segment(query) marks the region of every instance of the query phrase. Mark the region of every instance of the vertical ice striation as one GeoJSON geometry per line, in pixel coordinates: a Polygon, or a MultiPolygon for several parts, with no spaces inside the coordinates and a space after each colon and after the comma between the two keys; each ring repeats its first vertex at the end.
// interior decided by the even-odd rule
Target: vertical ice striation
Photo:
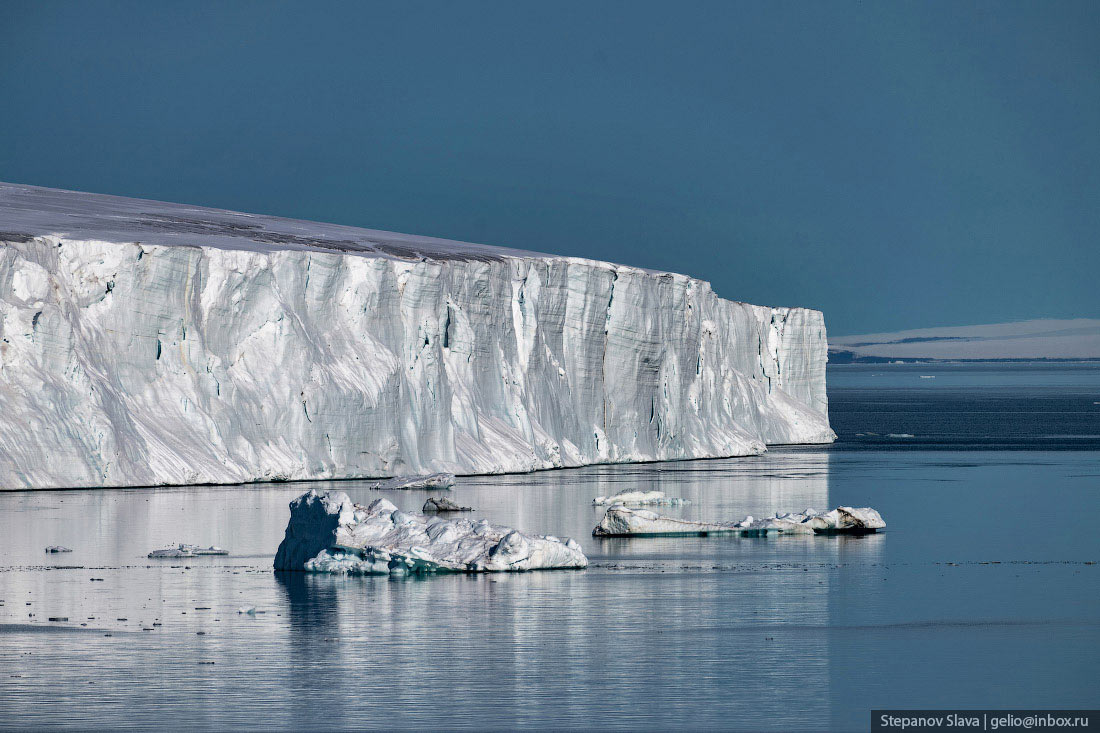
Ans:
{"type": "Polygon", "coordinates": [[[0,488],[121,486],[424,474],[513,472],[582,464],[745,455],[761,452],[766,444],[831,442],[825,390],[826,338],[820,311],[762,307],[720,299],[703,280],[607,263],[340,226],[0,183],[0,488]]]}

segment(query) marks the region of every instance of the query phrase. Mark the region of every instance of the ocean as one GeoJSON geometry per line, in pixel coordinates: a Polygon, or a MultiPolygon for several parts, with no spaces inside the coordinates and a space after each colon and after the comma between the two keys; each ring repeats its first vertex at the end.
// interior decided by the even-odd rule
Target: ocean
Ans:
{"type": "Polygon", "coordinates": [[[634,728],[701,727],[750,730],[864,730],[872,708],[1090,708],[1100,697],[1100,549],[1094,524],[1100,513],[1100,365],[924,365],[838,365],[829,367],[830,416],[840,440],[833,446],[778,447],[752,458],[588,467],[523,475],[460,477],[449,497],[493,522],[579,540],[592,565],[587,570],[422,578],[336,577],[272,572],[271,561],[286,524],[289,500],[310,488],[343,490],[360,503],[384,495],[403,509],[419,509],[429,491],[371,491],[358,481],[153,489],[0,492],[0,728],[634,728]],[[602,514],[591,499],[625,489],[658,489],[692,502],[661,513],[713,521],[840,505],[875,506],[887,522],[886,531],[866,536],[595,538],[590,533],[602,514]],[[147,552],[177,542],[223,546],[229,556],[153,561],[147,552]],[[46,545],[69,546],[74,552],[48,556],[46,545]]]}

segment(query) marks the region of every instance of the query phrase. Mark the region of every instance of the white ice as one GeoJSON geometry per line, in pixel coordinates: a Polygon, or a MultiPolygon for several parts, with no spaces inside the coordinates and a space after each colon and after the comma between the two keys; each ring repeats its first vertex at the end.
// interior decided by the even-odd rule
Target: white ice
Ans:
{"type": "Polygon", "coordinates": [[[373,483],[367,488],[378,490],[388,490],[399,489],[403,490],[434,489],[438,490],[451,488],[454,484],[455,478],[454,474],[448,473],[437,473],[432,475],[414,476],[400,476],[387,480],[373,483]]]}
{"type": "Polygon", "coordinates": [[[610,496],[600,496],[593,500],[593,505],[609,505],[613,504],[636,505],[662,505],[673,506],[691,503],[681,498],[673,497],[667,497],[664,492],[655,490],[651,491],[624,490],[610,496]]]}
{"type": "Polygon", "coordinates": [[[184,558],[211,555],[229,555],[228,551],[218,547],[203,547],[187,544],[180,544],[174,547],[164,549],[154,550],[148,554],[148,558],[184,558]]]}
{"type": "Polygon", "coordinates": [[[356,505],[342,492],[320,494],[312,490],[291,502],[291,514],[284,539],[277,552],[274,565],[276,570],[304,570],[312,572],[352,574],[395,574],[453,572],[496,572],[559,568],[585,568],[589,562],[573,539],[524,534],[514,529],[492,525],[487,520],[449,519],[404,512],[385,499],[377,499],[368,506],[356,505]]]}
{"type": "Polygon", "coordinates": [[[488,474],[603,463],[737,456],[760,453],[770,444],[831,442],[825,385],[826,335],[822,314],[812,309],[762,307],[719,298],[702,279],[590,260],[188,206],[0,183],[0,489],[118,486],[357,478],[437,473],[488,474]]]}
{"type": "Polygon", "coordinates": [[[662,516],[652,511],[630,508],[620,504],[611,506],[593,532],[594,536],[731,534],[755,536],[773,533],[792,534],[873,532],[886,526],[878,512],[871,508],[839,507],[827,512],[817,512],[811,508],[799,513],[777,513],[771,517],[756,519],[751,515],[738,522],[701,522],[662,516]]]}

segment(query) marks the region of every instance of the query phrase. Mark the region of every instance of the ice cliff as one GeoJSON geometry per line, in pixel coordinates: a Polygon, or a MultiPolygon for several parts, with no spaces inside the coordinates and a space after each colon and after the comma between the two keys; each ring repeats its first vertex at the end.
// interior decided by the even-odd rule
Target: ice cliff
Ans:
{"type": "Polygon", "coordinates": [[[0,489],[120,486],[391,476],[400,474],[513,472],[582,464],[747,455],[773,444],[831,442],[825,390],[826,335],[821,312],[798,308],[770,308],[723,300],[703,280],[602,262],[211,209],[0,183],[0,489]]]}

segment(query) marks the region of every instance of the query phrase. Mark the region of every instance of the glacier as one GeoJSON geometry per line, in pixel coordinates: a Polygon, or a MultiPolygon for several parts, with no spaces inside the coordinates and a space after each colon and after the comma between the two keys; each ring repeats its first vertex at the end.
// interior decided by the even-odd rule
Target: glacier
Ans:
{"type": "Polygon", "coordinates": [[[841,533],[856,534],[873,533],[887,526],[874,508],[839,507],[823,513],[809,508],[800,513],[776,513],[770,517],[756,519],[750,515],[737,522],[706,522],[667,517],[648,510],[630,508],[619,503],[610,507],[592,535],[609,537],[624,536],[688,535],[730,534],[752,537],[765,536],[772,533],[783,534],[834,534],[841,533]]]}
{"type": "Polygon", "coordinates": [[[278,549],[274,563],[275,570],[360,575],[396,575],[450,572],[514,572],[541,569],[578,569],[587,567],[588,560],[575,541],[551,536],[525,535],[514,529],[492,525],[487,520],[449,519],[403,512],[386,499],[377,499],[366,507],[354,504],[344,492],[319,493],[312,489],[290,503],[291,512],[284,539],[278,549]]]}
{"type": "Polygon", "coordinates": [[[0,184],[0,489],[159,485],[517,472],[591,464],[739,456],[761,453],[770,444],[831,442],[825,388],[826,334],[822,313],[812,309],[758,306],[718,298],[708,283],[691,277],[578,258],[197,207],[13,184],[0,184]]]}

